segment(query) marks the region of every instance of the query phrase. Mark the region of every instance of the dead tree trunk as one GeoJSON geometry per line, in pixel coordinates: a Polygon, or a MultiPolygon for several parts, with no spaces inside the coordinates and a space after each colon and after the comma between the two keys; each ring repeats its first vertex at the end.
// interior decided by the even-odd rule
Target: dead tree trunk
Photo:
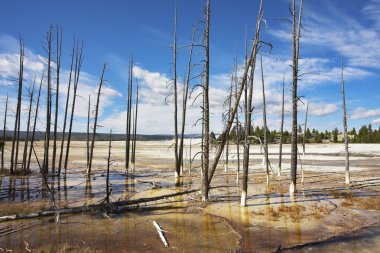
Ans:
{"type": "Polygon", "coordinates": [[[308,99],[307,105],[305,117],[304,129],[303,140],[303,156],[305,156],[305,149],[306,141],[307,135],[306,137],[307,131],[307,123],[308,115],[309,105],[309,101],[308,99]]]}
{"type": "Polygon", "coordinates": [[[102,87],[104,83],[104,75],[106,67],[106,63],[105,65],[104,63],[102,72],[98,89],[96,105],[95,110],[94,121],[92,138],[91,142],[90,153],[89,168],[88,166],[87,174],[88,178],[90,176],[92,167],[93,153],[95,144],[95,140],[97,127],[97,123],[99,110],[99,106],[101,91],[102,87]]]}
{"type": "Polygon", "coordinates": [[[284,118],[284,112],[285,114],[284,107],[284,94],[285,78],[285,74],[283,78],[282,91],[282,108],[281,121],[280,134],[280,138],[279,155],[279,163],[278,172],[278,176],[281,176],[282,164],[282,154],[283,136],[284,118]]]}
{"type": "MultiPolygon", "coordinates": [[[[245,127],[244,140],[243,163],[243,177],[242,184],[241,201],[240,206],[246,206],[247,193],[248,187],[248,175],[249,161],[250,143],[249,139],[251,135],[251,116],[253,108],[252,104],[253,86],[255,66],[250,69],[251,70],[249,78],[246,82],[244,90],[245,90],[245,127]]],[[[246,68],[250,68],[249,67],[246,63],[246,68]]],[[[259,138],[259,139],[261,143],[261,139],[259,138]]]]}
{"type": "Polygon", "coordinates": [[[293,73],[292,77],[293,81],[292,88],[292,128],[291,151],[291,169],[290,176],[291,180],[289,188],[289,193],[293,195],[296,191],[297,171],[297,139],[297,105],[299,98],[297,94],[298,72],[299,47],[301,26],[302,8],[303,0],[300,0],[299,12],[298,23],[298,29],[296,29],[297,25],[296,18],[296,4],[294,0],[292,2],[292,36],[293,58],[293,62],[292,67],[293,73]]]}
{"type": "Polygon", "coordinates": [[[2,143],[1,164],[1,170],[5,169],[4,168],[4,155],[6,139],[6,130],[7,122],[8,104],[8,94],[7,94],[5,106],[4,119],[3,131],[2,142],[4,143],[2,143]]]}
{"type": "Polygon", "coordinates": [[[56,47],[57,45],[56,52],[56,86],[55,107],[55,112],[54,129],[54,133],[52,161],[52,168],[53,174],[55,171],[56,162],[57,142],[57,137],[58,117],[58,109],[59,97],[60,67],[61,63],[62,35],[62,29],[59,29],[57,25],[56,42],[56,47]]]}
{"type": "Polygon", "coordinates": [[[133,74],[133,59],[130,59],[129,68],[128,90],[127,118],[126,127],[126,146],[125,161],[125,165],[126,173],[128,174],[130,158],[130,153],[131,133],[131,126],[132,98],[132,94],[133,74]]]}
{"type": "Polygon", "coordinates": [[[35,76],[34,78],[31,90],[29,93],[30,98],[29,105],[28,118],[27,122],[26,135],[24,143],[24,148],[22,166],[22,170],[25,172],[27,172],[27,156],[28,146],[30,131],[30,125],[32,108],[34,95],[35,80],[35,76]]]}
{"type": "Polygon", "coordinates": [[[52,106],[51,97],[51,65],[52,59],[51,61],[52,55],[52,25],[50,25],[49,31],[47,34],[47,52],[48,56],[47,61],[47,85],[46,106],[46,128],[45,133],[44,152],[43,169],[44,173],[48,173],[49,161],[49,155],[50,139],[51,117],[51,104],[52,106]]]}
{"type": "Polygon", "coordinates": [[[135,110],[134,124],[133,141],[133,150],[131,160],[132,164],[133,162],[133,167],[135,168],[136,157],[136,153],[137,135],[137,122],[138,116],[137,118],[138,113],[138,109],[139,91],[139,86],[137,80],[136,81],[136,93],[135,110]]]}
{"type": "Polygon", "coordinates": [[[43,80],[44,78],[44,70],[41,77],[41,78],[36,104],[33,127],[29,150],[28,155],[28,160],[26,170],[29,171],[30,169],[30,165],[32,153],[34,143],[36,127],[38,116],[39,105],[41,92],[43,80]]]}
{"type": "MultiPolygon", "coordinates": [[[[231,79],[230,88],[228,96],[228,111],[226,117],[227,115],[227,121],[230,117],[232,102],[233,89],[234,77],[234,69],[231,74],[231,79]]],[[[225,164],[224,171],[226,172],[228,171],[229,155],[229,135],[228,133],[226,138],[227,138],[225,154],[225,164]]]]}
{"type": "Polygon", "coordinates": [[[203,92],[204,96],[203,105],[203,113],[204,131],[203,136],[204,142],[203,147],[204,145],[203,160],[203,180],[201,189],[202,201],[208,201],[209,185],[209,162],[210,148],[210,144],[209,113],[209,80],[210,76],[209,75],[210,71],[209,58],[210,49],[209,45],[210,33],[210,0],[207,0],[207,4],[205,16],[206,16],[206,25],[204,33],[205,45],[205,62],[204,77],[203,92]]]}
{"type": "Polygon", "coordinates": [[[263,68],[262,59],[262,55],[260,56],[261,72],[262,85],[263,103],[263,118],[264,138],[264,152],[265,160],[266,172],[267,188],[269,185],[269,166],[268,147],[268,141],[267,134],[268,130],[267,126],[266,109],[265,89],[264,78],[263,68]]]}
{"type": "MultiPolygon", "coordinates": [[[[240,137],[239,110],[237,110],[236,115],[235,129],[236,131],[236,143],[237,161],[237,171],[239,174],[240,168],[240,137]]],[[[235,52],[234,67],[234,72],[233,76],[234,76],[235,95],[235,100],[237,100],[238,88],[237,66],[237,52],[235,52]]]]}
{"type": "Polygon", "coordinates": [[[184,137],[186,120],[187,104],[188,94],[191,76],[191,72],[192,56],[194,45],[194,41],[196,29],[196,25],[194,25],[192,36],[192,38],[189,55],[187,68],[187,72],[184,84],[183,102],[182,109],[182,117],[181,136],[179,148],[179,160],[181,167],[181,176],[183,172],[183,163],[184,137]]]}
{"type": "MultiPolygon", "coordinates": [[[[258,15],[255,34],[254,36],[253,43],[249,59],[245,67],[238,91],[237,102],[236,100],[231,112],[230,117],[222,133],[223,137],[221,142],[218,148],[214,161],[211,168],[211,172],[209,176],[209,183],[211,183],[212,178],[214,174],[220,158],[222,151],[227,140],[226,135],[227,137],[231,128],[235,114],[238,109],[240,99],[247,81],[249,68],[252,68],[251,73],[254,73],[255,64],[256,64],[257,47],[259,42],[259,38],[261,23],[263,17],[262,6],[262,0],[260,2],[260,9],[258,15]]],[[[247,104],[248,112],[248,116],[246,120],[246,128],[244,148],[244,156],[243,179],[242,190],[241,203],[242,207],[246,205],[246,201],[248,181],[248,175],[249,153],[249,146],[248,137],[250,132],[252,105],[247,104]]],[[[250,95],[248,98],[248,103],[250,101],[249,97],[253,97],[250,95]]]]}
{"type": "Polygon", "coordinates": [[[111,161],[111,157],[112,139],[112,128],[110,131],[109,138],[108,153],[107,162],[106,187],[106,197],[105,202],[108,204],[110,204],[110,196],[111,192],[109,184],[109,176],[111,161]]]}
{"type": "Polygon", "coordinates": [[[91,105],[91,95],[89,94],[88,106],[87,123],[87,134],[86,143],[86,147],[87,163],[86,162],[87,167],[89,166],[90,154],[90,144],[89,146],[90,140],[90,132],[89,134],[90,128],[90,123],[91,105]]]}
{"type": "MultiPolygon", "coordinates": [[[[246,131],[247,129],[246,130],[247,124],[246,126],[246,121],[248,114],[248,85],[247,81],[244,85],[244,113],[245,121],[244,137],[243,156],[243,169],[244,171],[245,161],[245,143],[248,143],[249,146],[248,134],[250,133],[250,130],[246,131]]],[[[247,26],[245,29],[245,68],[247,67],[248,61],[248,47],[247,30],[247,26]]],[[[239,177],[240,171],[237,171],[236,183],[238,184],[239,182],[239,177]]],[[[249,157],[247,161],[248,161],[247,168],[249,164],[249,157]]],[[[244,199],[244,203],[242,204],[245,204],[245,201],[246,197],[244,199]]],[[[253,75],[250,76],[253,77],[253,75]]],[[[238,80],[235,81],[238,82],[238,80]]],[[[253,78],[252,81],[253,83],[253,78]]],[[[248,152],[249,154],[249,149],[248,152]]]]}
{"type": "Polygon", "coordinates": [[[83,50],[83,43],[82,43],[80,51],[79,50],[79,42],[77,42],[76,47],[76,51],[75,55],[75,59],[76,57],[74,70],[73,89],[73,98],[71,112],[69,127],[67,143],[65,156],[65,160],[64,165],[65,173],[66,175],[67,168],[70,149],[73,120],[75,112],[75,104],[77,95],[77,91],[79,80],[81,68],[83,60],[83,54],[82,56],[83,50]]]}
{"type": "Polygon", "coordinates": [[[62,132],[62,137],[60,151],[59,163],[58,172],[58,176],[60,175],[62,166],[63,153],[65,140],[66,130],[67,119],[68,109],[70,94],[71,83],[72,77],[72,73],[75,55],[75,46],[76,44],[75,39],[74,37],[74,42],[73,44],[71,60],[69,76],[69,80],[67,89],[66,102],[64,116],[64,122],[62,132]]]}
{"type": "Polygon", "coordinates": [[[349,152],[348,141],[347,122],[346,103],[345,94],[344,75],[343,59],[343,55],[341,52],[341,72],[342,92],[342,99],[343,119],[344,133],[345,153],[345,182],[348,186],[350,184],[350,180],[349,161],[349,152]]]}
{"type": "Polygon", "coordinates": [[[11,154],[11,159],[10,174],[13,174],[17,167],[18,159],[19,134],[20,126],[20,117],[21,111],[22,93],[23,79],[24,57],[24,47],[22,39],[20,38],[20,45],[19,66],[18,91],[17,105],[16,110],[15,122],[13,136],[11,154]]]}
{"type": "Polygon", "coordinates": [[[178,186],[180,182],[179,178],[180,176],[180,163],[178,151],[178,104],[177,83],[177,10],[175,6],[174,25],[174,34],[173,55],[173,69],[174,75],[173,79],[174,105],[174,142],[175,164],[175,185],[178,186]]]}

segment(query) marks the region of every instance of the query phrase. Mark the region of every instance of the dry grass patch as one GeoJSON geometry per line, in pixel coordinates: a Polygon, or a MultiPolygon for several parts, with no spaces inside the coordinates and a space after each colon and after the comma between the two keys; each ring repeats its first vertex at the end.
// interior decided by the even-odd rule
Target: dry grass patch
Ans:
{"type": "Polygon", "coordinates": [[[301,219],[304,215],[306,208],[305,206],[294,204],[296,205],[287,205],[281,204],[278,209],[279,212],[288,214],[293,221],[301,219]]]}
{"type": "Polygon", "coordinates": [[[24,202],[20,202],[22,203],[1,203],[0,206],[0,216],[14,215],[16,214],[21,215],[25,215],[31,213],[32,213],[43,210],[47,210],[47,208],[45,204],[38,206],[34,206],[24,202]]]}
{"type": "Polygon", "coordinates": [[[361,208],[369,210],[380,210],[380,199],[378,196],[362,197],[358,197],[346,196],[346,198],[339,204],[343,207],[352,207],[354,206],[358,208],[361,208]]]}

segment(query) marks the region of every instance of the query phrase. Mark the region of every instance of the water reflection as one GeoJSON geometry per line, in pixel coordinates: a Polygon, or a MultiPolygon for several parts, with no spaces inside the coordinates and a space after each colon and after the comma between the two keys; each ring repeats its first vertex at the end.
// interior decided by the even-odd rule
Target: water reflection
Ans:
{"type": "MultiPolygon", "coordinates": [[[[104,190],[106,177],[102,174],[96,174],[89,178],[83,174],[64,174],[59,177],[54,176],[48,177],[48,182],[49,186],[54,193],[59,205],[64,206],[68,205],[73,206],[83,205],[84,202],[93,203],[103,198],[105,194],[104,190]]],[[[20,203],[28,201],[38,202],[43,201],[49,198],[48,192],[40,175],[34,176],[7,176],[1,177],[0,190],[0,203],[20,203]]],[[[127,198],[132,194],[146,189],[146,185],[141,184],[135,185],[136,180],[135,176],[131,174],[129,178],[123,174],[115,173],[110,175],[110,179],[112,190],[112,195],[115,201],[119,199],[123,200],[127,198]]]]}
{"type": "Polygon", "coordinates": [[[120,216],[116,216],[111,219],[84,215],[78,215],[62,217],[61,225],[55,225],[48,217],[37,221],[9,222],[13,227],[22,224],[26,226],[36,224],[36,226],[24,230],[20,233],[16,233],[0,238],[0,246],[15,251],[24,250],[23,240],[30,244],[30,249],[37,252],[46,251],[58,251],[63,248],[69,251],[80,251],[84,250],[102,252],[166,252],[170,250],[176,252],[229,252],[236,249],[238,242],[237,236],[226,228],[225,224],[219,219],[208,215],[175,213],[165,214],[159,211],[154,213],[131,213],[120,216]],[[164,248],[151,221],[156,220],[166,232],[170,248],[164,248]],[[226,231],[221,233],[218,231],[226,231]]]}

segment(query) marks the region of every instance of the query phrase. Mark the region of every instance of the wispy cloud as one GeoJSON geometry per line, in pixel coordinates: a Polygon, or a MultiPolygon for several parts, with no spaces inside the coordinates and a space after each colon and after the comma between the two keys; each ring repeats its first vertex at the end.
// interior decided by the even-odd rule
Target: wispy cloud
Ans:
{"type": "Polygon", "coordinates": [[[363,12],[366,16],[368,18],[372,20],[375,24],[376,29],[380,29],[380,1],[378,0],[370,0],[367,5],[363,8],[363,12]]]}
{"type": "MultiPolygon", "coordinates": [[[[380,44],[380,0],[371,0],[365,6],[362,11],[362,15],[369,20],[372,21],[371,24],[360,22],[353,17],[346,15],[331,2],[327,8],[325,13],[316,12],[311,8],[305,10],[304,24],[308,30],[302,33],[301,43],[309,45],[318,45],[319,48],[326,48],[334,51],[338,53],[342,50],[345,58],[348,58],[348,65],[352,67],[363,68],[369,68],[380,69],[380,49],[378,45],[380,44]],[[340,13],[337,18],[336,13],[340,13]]],[[[290,34],[288,30],[280,29],[274,29],[270,33],[280,39],[290,40],[290,34]]],[[[328,3],[325,0],[324,4],[328,3]]]]}
{"type": "Polygon", "coordinates": [[[353,112],[351,116],[352,119],[356,119],[367,118],[380,116],[380,108],[374,109],[366,109],[362,107],[357,107],[353,112]]]}

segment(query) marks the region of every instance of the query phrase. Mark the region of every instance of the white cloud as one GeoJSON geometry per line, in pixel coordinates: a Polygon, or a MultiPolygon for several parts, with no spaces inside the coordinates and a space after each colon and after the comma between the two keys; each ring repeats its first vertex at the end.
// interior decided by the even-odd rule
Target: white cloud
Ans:
{"type": "MultiPolygon", "coordinates": [[[[311,102],[309,106],[309,109],[308,114],[312,116],[324,116],[329,115],[337,111],[338,110],[338,106],[336,104],[324,102],[315,103],[311,102]]],[[[302,109],[305,110],[305,108],[302,109]]]]}
{"type": "Polygon", "coordinates": [[[363,8],[363,12],[370,20],[374,21],[377,26],[375,27],[378,29],[380,29],[380,1],[378,0],[370,0],[367,5],[363,8]]]}
{"type": "Polygon", "coordinates": [[[379,125],[380,123],[380,118],[374,120],[370,123],[373,124],[379,125]]]}
{"type": "Polygon", "coordinates": [[[158,72],[151,72],[141,68],[142,67],[134,66],[133,69],[133,75],[138,79],[140,87],[140,99],[142,103],[154,105],[165,105],[165,98],[169,95],[169,91],[168,87],[170,80],[166,75],[158,72]]]}
{"type": "MultiPolygon", "coordinates": [[[[380,68],[380,49],[378,46],[380,43],[380,13],[379,15],[380,3],[378,0],[370,0],[363,9],[363,16],[372,21],[370,25],[358,22],[359,16],[357,19],[353,17],[345,15],[339,8],[330,3],[328,7],[324,8],[327,12],[323,13],[316,13],[311,7],[303,12],[308,14],[304,16],[303,25],[309,30],[301,33],[301,44],[316,45],[320,48],[327,48],[338,53],[342,50],[344,57],[348,59],[348,66],[359,68],[368,67],[378,69],[380,68]],[[334,19],[331,17],[336,17],[336,13],[339,13],[339,18],[334,19]]],[[[291,33],[287,30],[278,30],[274,29],[270,33],[280,39],[290,41],[291,33]]],[[[301,58],[302,56],[302,48],[301,50],[301,58]]]]}
{"type": "Polygon", "coordinates": [[[362,107],[357,107],[353,112],[351,117],[352,119],[356,119],[367,118],[380,116],[380,108],[374,109],[366,109],[362,107]]]}

